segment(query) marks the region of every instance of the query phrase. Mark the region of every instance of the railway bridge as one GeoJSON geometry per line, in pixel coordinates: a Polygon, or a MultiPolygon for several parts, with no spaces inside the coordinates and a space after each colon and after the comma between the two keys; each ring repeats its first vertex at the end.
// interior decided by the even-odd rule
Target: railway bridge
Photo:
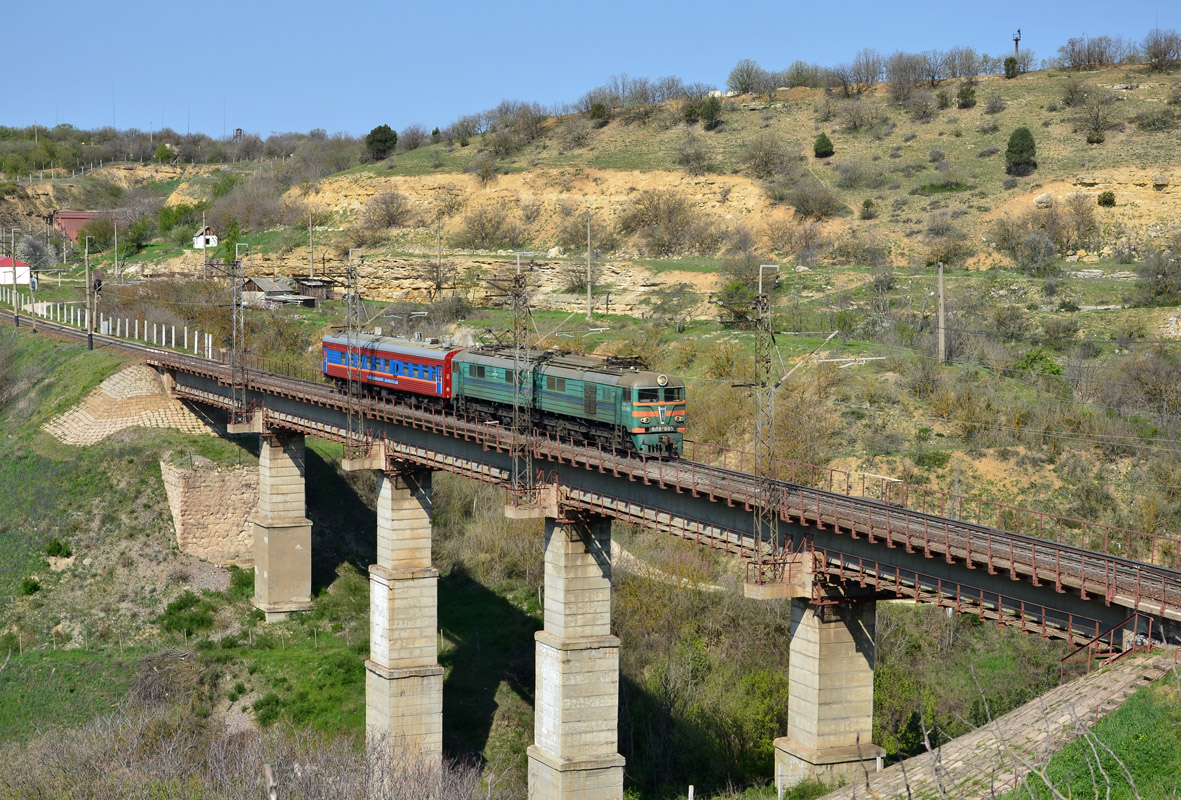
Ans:
{"type": "MultiPolygon", "coordinates": [[[[531,442],[541,492],[530,506],[506,504],[506,514],[545,519],[544,629],[536,634],[535,742],[528,750],[531,798],[622,798],[624,758],[617,753],[619,640],[610,633],[610,522],[618,519],[746,558],[748,597],[790,600],[789,728],[775,743],[777,779],[789,784],[808,777],[831,781],[879,766],[882,750],[871,743],[875,602],[886,598],[909,598],[1067,642],[1081,651],[1123,652],[1154,643],[1181,641],[1181,550],[1175,540],[1088,522],[883,483],[877,497],[857,496],[849,473],[784,462],[770,500],[779,521],[778,557],[769,560],[755,537],[754,510],[768,500],[764,480],[745,471],[752,457],[691,442],[681,460],[634,456],[544,436],[531,442]]],[[[443,671],[437,660],[437,575],[431,556],[431,475],[440,470],[499,485],[509,481],[513,453],[509,430],[366,396],[352,402],[365,421],[364,448],[348,452],[344,467],[377,472],[377,563],[370,568],[370,656],[366,663],[367,730],[371,737],[389,737],[431,759],[441,759],[443,671]]],[[[271,621],[311,607],[311,522],[305,517],[304,444],[307,435],[349,442],[349,397],[310,374],[299,377],[259,369],[237,370],[220,361],[108,336],[94,337],[101,346],[126,350],[158,369],[176,398],[230,412],[229,433],[260,435],[260,502],[254,523],[255,603],[271,621]]],[[[86,334],[66,322],[39,321],[40,330],[85,340],[86,334]]]]}

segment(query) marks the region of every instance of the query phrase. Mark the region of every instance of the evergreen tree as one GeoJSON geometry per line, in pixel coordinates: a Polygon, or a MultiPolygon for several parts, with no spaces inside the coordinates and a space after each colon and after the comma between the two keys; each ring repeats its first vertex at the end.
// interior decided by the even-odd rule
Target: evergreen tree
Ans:
{"type": "Polygon", "coordinates": [[[1027,127],[1023,126],[1015,129],[1009,140],[1006,152],[1006,171],[1011,175],[1027,175],[1037,168],[1035,142],[1032,134],[1027,127]]]}
{"type": "Polygon", "coordinates": [[[710,96],[701,103],[699,110],[700,118],[707,130],[712,130],[720,124],[722,109],[721,101],[715,96],[710,96]]]}
{"type": "Polygon", "coordinates": [[[365,143],[370,156],[375,162],[384,159],[394,151],[398,138],[397,133],[386,124],[382,124],[372,129],[365,139],[365,143]]]}
{"type": "Polygon", "coordinates": [[[822,132],[817,137],[814,144],[814,153],[816,158],[825,158],[833,155],[835,151],[832,143],[828,136],[822,132]]]}

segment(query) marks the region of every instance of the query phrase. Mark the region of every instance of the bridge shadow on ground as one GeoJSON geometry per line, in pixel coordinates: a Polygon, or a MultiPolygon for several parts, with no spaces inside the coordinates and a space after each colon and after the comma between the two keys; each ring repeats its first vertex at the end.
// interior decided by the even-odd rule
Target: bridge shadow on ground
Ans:
{"type": "Polygon", "coordinates": [[[312,521],[312,589],[313,595],[328,587],[337,578],[337,571],[342,564],[349,563],[367,577],[370,565],[376,563],[377,518],[376,511],[376,478],[371,470],[360,471],[347,478],[334,463],[324,458],[320,453],[307,448],[305,469],[307,517],[312,521]]]}
{"type": "Polygon", "coordinates": [[[464,760],[489,758],[490,750],[516,747],[512,742],[490,741],[496,716],[503,703],[510,731],[523,729],[525,739],[520,749],[532,743],[532,712],[534,688],[534,634],[540,627],[539,622],[524,610],[470,577],[460,565],[439,580],[439,628],[447,641],[439,661],[448,670],[443,693],[444,749],[450,756],[464,760]],[[509,694],[501,693],[501,684],[509,694]]]}

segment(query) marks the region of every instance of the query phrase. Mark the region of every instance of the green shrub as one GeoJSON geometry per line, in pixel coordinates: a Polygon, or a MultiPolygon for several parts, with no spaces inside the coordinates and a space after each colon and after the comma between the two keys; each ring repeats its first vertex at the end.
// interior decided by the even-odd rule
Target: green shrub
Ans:
{"type": "Polygon", "coordinates": [[[72,554],[72,550],[68,544],[60,540],[55,538],[48,543],[46,547],[46,555],[53,557],[69,558],[72,554]]]}
{"type": "Polygon", "coordinates": [[[911,457],[916,467],[925,468],[942,468],[946,466],[952,455],[950,451],[925,449],[912,452],[911,457]]]}
{"type": "Polygon", "coordinates": [[[197,631],[213,628],[213,604],[190,591],[186,591],[168,605],[158,619],[164,630],[191,635],[197,631]]]}
{"type": "Polygon", "coordinates": [[[960,88],[957,93],[957,107],[960,109],[968,109],[974,107],[977,103],[975,87],[965,85],[960,88]]]}
{"type": "Polygon", "coordinates": [[[1115,196],[1113,191],[1108,190],[1100,193],[1097,198],[1098,205],[1104,207],[1114,207],[1116,204],[1115,196]]]}
{"type": "Polygon", "coordinates": [[[1014,130],[1010,137],[1006,152],[1006,171],[1011,175],[1027,175],[1037,168],[1035,140],[1027,126],[1021,126],[1014,130]]]}
{"type": "Polygon", "coordinates": [[[1006,79],[1012,79],[1016,78],[1019,72],[1018,62],[1015,56],[1010,56],[1004,59],[1004,75],[1006,79]]]}
{"type": "Polygon", "coordinates": [[[254,574],[252,570],[248,570],[237,566],[230,566],[229,569],[231,581],[230,592],[230,596],[238,599],[245,600],[253,596],[254,588],[254,574]]]}
{"type": "Polygon", "coordinates": [[[814,143],[814,153],[816,158],[824,158],[832,156],[835,151],[832,143],[828,136],[822,132],[817,137],[814,143]]]}
{"type": "Polygon", "coordinates": [[[721,102],[716,96],[710,96],[701,103],[699,111],[700,118],[707,130],[713,130],[720,124],[721,120],[722,107],[721,102]]]}
{"type": "Polygon", "coordinates": [[[21,586],[21,593],[26,596],[36,594],[42,587],[36,577],[29,576],[22,579],[21,586]]]}
{"type": "Polygon", "coordinates": [[[223,172],[219,178],[212,184],[212,196],[215,200],[227,195],[243,180],[240,176],[223,172]]]}
{"type": "Polygon", "coordinates": [[[1036,347],[1028,351],[1024,357],[1013,365],[1014,369],[1019,371],[1045,375],[1061,375],[1062,369],[1042,348],[1036,347]]]}
{"type": "Polygon", "coordinates": [[[282,703],[279,697],[275,692],[270,692],[254,702],[253,707],[254,712],[259,725],[265,727],[277,721],[280,715],[282,703]]]}
{"type": "Polygon", "coordinates": [[[1105,140],[1105,134],[1101,131],[1088,131],[1086,135],[1086,142],[1089,144],[1102,144],[1105,140]]]}
{"type": "Polygon", "coordinates": [[[863,202],[861,207],[860,216],[861,220],[870,220],[876,218],[878,214],[874,201],[870,198],[866,198],[863,202]]]}

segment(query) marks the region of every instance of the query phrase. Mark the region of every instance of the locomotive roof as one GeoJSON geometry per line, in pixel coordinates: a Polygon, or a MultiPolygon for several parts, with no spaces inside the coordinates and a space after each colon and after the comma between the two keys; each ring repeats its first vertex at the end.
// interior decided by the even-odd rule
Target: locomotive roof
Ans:
{"type": "MultiPolygon", "coordinates": [[[[433,344],[421,341],[415,341],[396,337],[378,336],[374,334],[360,334],[352,340],[352,345],[365,349],[395,349],[399,353],[427,359],[441,359],[446,355],[459,349],[451,345],[433,344]]],[[[348,336],[330,336],[324,336],[322,341],[341,346],[346,348],[350,346],[350,340],[348,336]]]]}
{"type": "MultiPolygon", "coordinates": [[[[566,354],[554,354],[547,351],[529,350],[527,354],[530,362],[537,363],[539,374],[582,380],[588,378],[599,384],[629,387],[658,387],[662,385],[658,380],[662,375],[667,380],[663,385],[670,387],[684,387],[686,383],[681,378],[631,366],[610,363],[601,357],[566,354]]],[[[468,350],[456,356],[456,361],[478,364],[512,370],[514,361],[511,352],[496,352],[488,350],[468,350]]]]}

